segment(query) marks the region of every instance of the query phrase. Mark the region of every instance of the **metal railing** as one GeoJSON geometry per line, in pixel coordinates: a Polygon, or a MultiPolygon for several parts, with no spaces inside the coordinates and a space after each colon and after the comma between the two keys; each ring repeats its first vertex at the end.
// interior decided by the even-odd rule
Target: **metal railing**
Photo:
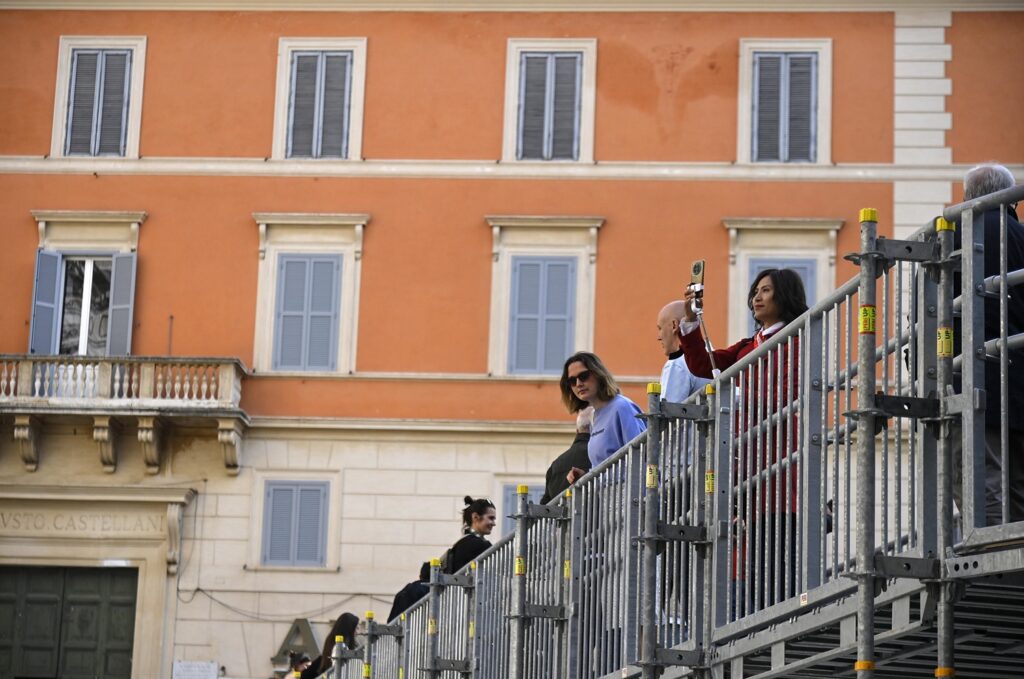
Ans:
{"type": "MultiPolygon", "coordinates": [[[[730,668],[733,677],[744,677],[743,657],[754,649],[769,649],[772,669],[787,663],[777,623],[801,617],[803,631],[836,623],[836,641],[855,657],[854,672],[861,679],[874,676],[876,610],[885,606],[889,636],[900,631],[894,596],[948,580],[957,552],[1024,539],[1024,522],[1012,523],[1007,470],[1009,428],[1006,351],[1024,338],[1008,335],[1007,285],[1021,275],[1006,268],[1006,237],[1000,238],[1000,271],[985,270],[983,250],[1000,224],[1005,233],[1006,205],[1024,197],[1024,186],[946,210],[946,218],[961,217],[963,236],[963,303],[957,303],[959,257],[951,224],[939,219],[903,242],[878,238],[874,210],[861,211],[861,251],[851,256],[861,273],[724,371],[708,389],[680,405],[661,401],[655,384],[649,389],[648,430],[582,478],[564,496],[543,507],[528,503],[525,485],[519,488],[516,529],[455,576],[443,574],[434,561],[429,594],[387,627],[368,623],[361,676],[448,678],[657,677],[668,668],[730,668]],[[987,487],[983,390],[999,388],[997,455],[1002,465],[987,487]],[[963,516],[964,542],[953,545],[954,495],[963,516]],[[986,359],[997,351],[1000,383],[985,382],[986,359]],[[962,338],[962,388],[954,373],[954,337],[962,338]],[[984,317],[997,307],[999,333],[985,332],[984,317]],[[892,580],[910,584],[882,597],[879,589],[892,580]],[[976,227],[975,216],[994,207],[999,213],[985,216],[985,230],[976,227]],[[955,460],[961,461],[963,480],[954,494],[955,460]],[[954,320],[954,306],[963,308],[962,333],[954,320]]],[[[943,671],[953,667],[952,587],[938,587],[937,665],[943,671]]]]}

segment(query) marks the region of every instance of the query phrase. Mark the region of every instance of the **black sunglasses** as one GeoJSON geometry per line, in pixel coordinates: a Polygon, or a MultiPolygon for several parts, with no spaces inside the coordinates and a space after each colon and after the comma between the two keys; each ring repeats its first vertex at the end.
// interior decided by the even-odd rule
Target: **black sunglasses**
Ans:
{"type": "Polygon", "coordinates": [[[575,386],[579,383],[588,381],[592,374],[590,370],[585,370],[576,375],[568,377],[568,382],[570,386],[575,386]]]}

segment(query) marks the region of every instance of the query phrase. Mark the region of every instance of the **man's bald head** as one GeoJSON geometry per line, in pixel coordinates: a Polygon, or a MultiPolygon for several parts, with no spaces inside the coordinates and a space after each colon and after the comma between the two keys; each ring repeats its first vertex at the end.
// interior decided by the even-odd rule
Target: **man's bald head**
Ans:
{"type": "Polygon", "coordinates": [[[676,334],[680,321],[684,317],[685,309],[685,302],[681,300],[676,300],[667,304],[662,308],[657,317],[658,339],[666,356],[681,350],[676,334]]]}

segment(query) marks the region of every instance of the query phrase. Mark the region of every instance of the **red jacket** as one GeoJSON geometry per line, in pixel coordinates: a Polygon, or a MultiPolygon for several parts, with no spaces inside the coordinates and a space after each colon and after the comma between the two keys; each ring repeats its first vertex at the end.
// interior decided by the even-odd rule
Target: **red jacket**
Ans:
{"type": "MultiPolygon", "coordinates": [[[[780,393],[783,407],[798,399],[799,349],[798,338],[792,340],[792,360],[790,360],[790,342],[783,342],[760,361],[763,377],[769,370],[773,387],[769,396],[766,385],[769,380],[761,379],[762,386],[758,387],[758,372],[756,364],[744,372],[743,413],[740,407],[735,407],[737,435],[742,435],[749,428],[761,424],[779,409],[780,393]],[[781,380],[778,370],[781,359],[781,380]]],[[[786,458],[789,451],[795,449],[799,434],[799,421],[794,411],[789,419],[771,427],[771,440],[758,439],[756,434],[753,442],[745,442],[736,455],[736,482],[752,477],[780,459],[786,458]],[[778,431],[779,424],[784,427],[783,432],[778,431]],[[777,443],[781,432],[781,448],[777,443]],[[787,426],[792,423],[792,434],[787,426]]],[[[699,328],[685,335],[678,335],[688,367],[695,376],[712,378],[711,364],[699,328]]],[[[755,350],[758,345],[753,338],[746,338],[726,348],[713,351],[715,366],[720,370],[727,369],[755,350]]],[[[780,500],[776,499],[776,475],[760,485],[761,511],[778,512],[780,500]]],[[[795,513],[797,509],[798,467],[794,465],[787,470],[790,477],[787,506],[788,512],[795,513]]],[[[758,492],[754,484],[745,491],[744,506],[738,508],[741,520],[747,516],[746,506],[752,506],[751,517],[756,518],[759,513],[750,494],[758,492]]]]}

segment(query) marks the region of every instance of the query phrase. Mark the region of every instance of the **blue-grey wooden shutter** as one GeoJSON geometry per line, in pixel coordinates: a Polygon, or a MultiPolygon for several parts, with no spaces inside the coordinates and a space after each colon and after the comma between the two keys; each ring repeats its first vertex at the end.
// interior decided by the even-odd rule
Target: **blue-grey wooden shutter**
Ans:
{"type": "Polygon", "coordinates": [[[315,484],[302,484],[298,488],[296,515],[296,541],[295,561],[296,565],[310,565],[319,566],[324,565],[326,517],[325,512],[327,504],[327,483],[317,483],[315,484]]]}
{"type": "Polygon", "coordinates": [[[535,53],[522,53],[520,64],[520,91],[519,104],[518,159],[544,159],[545,125],[547,102],[548,55],[535,53]]]}
{"type": "Polygon", "coordinates": [[[280,254],[279,259],[274,339],[273,368],[277,370],[336,370],[336,362],[340,305],[340,282],[342,259],[340,255],[322,255],[280,254]]]}
{"type": "Polygon", "coordinates": [[[314,157],[314,141],[318,133],[316,126],[316,114],[318,106],[318,71],[319,53],[295,52],[292,59],[291,92],[289,114],[287,157],[296,157],[309,158],[314,157]]]}
{"type": "Polygon", "coordinates": [[[348,133],[349,121],[351,68],[352,52],[332,52],[326,54],[323,60],[323,78],[322,135],[318,157],[348,158],[348,133]]]}
{"type": "MultiPolygon", "coordinates": [[[[812,306],[816,301],[816,280],[817,260],[812,258],[786,257],[750,257],[749,262],[749,285],[753,284],[758,273],[768,269],[781,269],[786,268],[794,270],[800,277],[803,283],[808,306],[812,306]]],[[[751,335],[755,332],[755,324],[752,317],[748,322],[748,330],[751,335]]]]}
{"type": "Polygon", "coordinates": [[[574,327],[576,259],[569,257],[517,257],[512,258],[509,372],[530,373],[558,373],[566,356],[571,353],[574,327]]]}
{"type": "Polygon", "coordinates": [[[60,253],[44,250],[37,250],[33,297],[33,309],[30,330],[30,354],[47,355],[56,353],[58,314],[61,292],[62,257],[60,253]]]}
{"type": "Polygon", "coordinates": [[[817,72],[817,55],[812,53],[756,53],[754,57],[753,130],[752,154],[754,161],[814,162],[816,158],[817,72]]]}
{"type": "Polygon", "coordinates": [[[264,517],[262,563],[266,565],[290,565],[292,558],[292,529],[294,521],[295,488],[289,485],[267,482],[266,487],[264,505],[264,517]]]}
{"type": "Polygon", "coordinates": [[[66,155],[124,155],[125,150],[129,101],[130,73],[132,54],[130,50],[73,50],[68,121],[65,149],[66,155]]]}
{"type": "Polygon", "coordinates": [[[782,118],[781,110],[782,106],[782,55],[755,53],[754,74],[753,156],[754,161],[777,161],[782,159],[781,153],[782,143],[780,122],[782,118]]]}
{"type": "Polygon", "coordinates": [[[325,257],[311,257],[310,262],[310,285],[307,332],[306,369],[313,370],[334,370],[336,366],[337,344],[337,332],[339,324],[340,279],[342,262],[340,256],[327,256],[325,257]]]}
{"type": "Polygon", "coordinates": [[[95,150],[95,155],[125,155],[125,146],[129,95],[130,67],[131,55],[130,51],[105,51],[102,56],[102,81],[101,100],[99,110],[99,120],[96,126],[97,130],[95,150]]]}
{"type": "Polygon", "coordinates": [[[576,160],[578,156],[580,105],[580,86],[582,54],[561,54],[554,57],[554,83],[552,101],[551,159],[576,160]]]}
{"type": "Polygon", "coordinates": [[[787,161],[798,161],[813,162],[816,157],[816,74],[817,54],[791,54],[787,56],[788,76],[788,93],[787,100],[788,106],[787,161]]]}
{"type": "Polygon", "coordinates": [[[264,507],[264,524],[262,546],[262,563],[266,565],[311,566],[323,566],[325,562],[328,495],[329,484],[325,482],[288,482],[268,481],[265,488],[264,507]]]}
{"type": "Polygon", "coordinates": [[[112,268],[107,343],[106,352],[108,356],[125,356],[130,354],[133,317],[133,307],[136,271],[136,252],[118,253],[112,256],[112,268]]]}
{"type": "Polygon", "coordinates": [[[100,52],[93,50],[73,50],[71,77],[69,89],[68,126],[66,137],[65,155],[92,155],[93,128],[96,115],[97,89],[99,80],[100,52]]]}

